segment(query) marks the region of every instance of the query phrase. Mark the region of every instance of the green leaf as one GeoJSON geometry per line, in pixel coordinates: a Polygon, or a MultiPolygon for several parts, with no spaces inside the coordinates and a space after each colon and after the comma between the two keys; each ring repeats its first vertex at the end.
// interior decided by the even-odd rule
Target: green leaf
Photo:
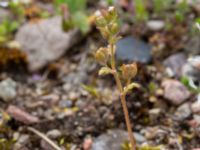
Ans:
{"type": "Polygon", "coordinates": [[[100,69],[98,74],[101,75],[105,75],[112,74],[112,69],[111,69],[107,67],[103,67],[100,69]]]}
{"type": "Polygon", "coordinates": [[[71,13],[74,13],[78,11],[84,11],[86,7],[86,0],[66,0],[66,2],[68,5],[69,9],[71,13]]]}
{"type": "Polygon", "coordinates": [[[165,12],[167,8],[168,9],[172,3],[172,0],[153,0],[154,11],[159,14],[163,12],[164,10],[165,12]]]}
{"type": "Polygon", "coordinates": [[[65,139],[63,138],[61,138],[59,142],[59,145],[63,145],[65,143],[65,139]]]}
{"type": "Polygon", "coordinates": [[[86,7],[86,0],[55,0],[55,4],[57,8],[58,7],[63,4],[67,4],[68,7],[71,14],[76,13],[78,11],[84,11],[86,7]]]}
{"type": "Polygon", "coordinates": [[[140,88],[141,86],[137,83],[132,83],[130,84],[125,87],[124,88],[124,92],[125,94],[129,92],[134,88],[140,88]]]}
{"type": "Polygon", "coordinates": [[[3,25],[5,24],[1,24],[0,27],[0,36],[2,36],[6,35],[7,31],[5,26],[3,25]]]}
{"type": "Polygon", "coordinates": [[[83,89],[92,95],[96,97],[99,97],[99,94],[96,88],[92,86],[82,84],[81,87],[82,85],[83,89]]]}
{"type": "Polygon", "coordinates": [[[150,82],[148,85],[148,88],[151,94],[152,93],[153,94],[155,92],[156,88],[156,84],[154,82],[150,82]]]}
{"type": "Polygon", "coordinates": [[[148,19],[149,15],[147,10],[145,6],[145,5],[147,1],[145,0],[134,0],[135,9],[136,13],[136,20],[139,21],[146,21],[148,19]]]}
{"type": "Polygon", "coordinates": [[[73,22],[74,26],[79,28],[80,29],[82,33],[87,33],[89,31],[90,27],[89,25],[87,16],[82,12],[77,12],[71,17],[73,18],[73,22]]]}
{"type": "Polygon", "coordinates": [[[15,21],[10,23],[9,32],[13,32],[19,27],[19,23],[15,21]]]}
{"type": "Polygon", "coordinates": [[[3,43],[7,41],[7,37],[0,35],[0,44],[3,43]]]}

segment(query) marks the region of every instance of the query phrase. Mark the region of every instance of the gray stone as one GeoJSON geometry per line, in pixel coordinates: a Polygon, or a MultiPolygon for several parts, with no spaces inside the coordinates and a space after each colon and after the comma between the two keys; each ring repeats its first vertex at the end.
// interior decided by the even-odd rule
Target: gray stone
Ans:
{"type": "Polygon", "coordinates": [[[85,100],[82,99],[78,100],[77,100],[75,105],[77,105],[75,106],[81,109],[85,108],[85,106],[86,108],[88,104],[87,104],[85,100]]]}
{"type": "Polygon", "coordinates": [[[182,71],[182,73],[183,75],[188,77],[195,81],[196,81],[200,82],[200,56],[198,55],[196,56],[194,56],[189,58],[187,63],[183,66],[182,71]]]}
{"type": "Polygon", "coordinates": [[[165,98],[171,103],[175,105],[179,105],[185,101],[189,98],[191,94],[189,90],[180,82],[176,80],[171,79],[167,79],[162,82],[162,86],[164,89],[164,98],[165,98]]]}
{"type": "Polygon", "coordinates": [[[191,107],[189,103],[185,103],[183,104],[177,108],[176,112],[175,113],[175,119],[180,120],[178,121],[182,121],[186,119],[192,114],[191,107]]]}
{"type": "Polygon", "coordinates": [[[123,61],[134,61],[143,63],[147,63],[150,62],[151,58],[151,46],[148,44],[142,41],[138,40],[133,37],[125,37],[117,42],[116,57],[118,60],[123,61]]]}
{"type": "Polygon", "coordinates": [[[61,17],[57,16],[49,19],[45,19],[40,21],[37,23],[27,23],[20,27],[16,35],[15,40],[20,43],[22,50],[26,53],[28,57],[29,69],[31,71],[36,71],[41,68],[48,64],[48,63],[57,59],[61,56],[74,44],[78,41],[80,36],[78,36],[79,34],[78,30],[75,29],[68,32],[67,33],[62,30],[62,22],[61,17]]]}
{"type": "Polygon", "coordinates": [[[6,8],[7,6],[8,8],[9,2],[6,0],[1,0],[0,3],[0,7],[6,8]]]}
{"type": "Polygon", "coordinates": [[[150,30],[154,31],[158,31],[164,28],[165,24],[162,20],[151,20],[147,22],[147,26],[150,30]]]}
{"type": "MultiPolygon", "coordinates": [[[[128,133],[125,131],[116,129],[114,130],[108,132],[108,133],[101,135],[94,140],[91,150],[121,150],[121,146],[124,142],[128,140],[128,133]]],[[[138,143],[142,143],[146,141],[146,140],[142,135],[138,133],[134,133],[135,138],[138,143]]]]}
{"type": "Polygon", "coordinates": [[[87,82],[88,78],[88,76],[86,72],[84,71],[75,71],[77,72],[72,72],[68,74],[64,77],[62,79],[63,82],[67,84],[62,87],[66,90],[67,93],[69,91],[67,90],[72,90],[72,88],[77,88],[78,85],[79,87],[81,82],[83,84],[87,82]],[[69,84],[70,82],[70,86],[68,86],[69,84]],[[77,87],[72,87],[75,86],[77,87]],[[71,86],[72,85],[74,86],[71,86]]]}
{"type": "Polygon", "coordinates": [[[187,51],[190,55],[193,54],[191,55],[196,55],[200,54],[200,41],[199,43],[200,39],[200,36],[198,35],[194,36],[193,36],[189,38],[188,43],[187,41],[185,47],[186,53],[187,51]]]}
{"type": "Polygon", "coordinates": [[[191,104],[191,108],[193,113],[200,113],[200,102],[199,101],[195,101],[195,102],[191,104]]]}
{"type": "Polygon", "coordinates": [[[200,124],[200,115],[193,115],[194,120],[196,121],[199,126],[200,124]]]}
{"type": "Polygon", "coordinates": [[[39,122],[39,118],[30,114],[19,108],[18,107],[13,105],[9,105],[6,111],[10,116],[16,120],[25,124],[28,125],[32,124],[37,123],[39,122]]]}
{"type": "Polygon", "coordinates": [[[48,130],[47,135],[48,137],[54,139],[60,138],[62,135],[62,134],[58,129],[54,129],[49,131],[48,130]]]}
{"type": "Polygon", "coordinates": [[[26,134],[22,134],[20,135],[19,133],[15,133],[13,138],[16,139],[16,142],[13,147],[13,150],[20,150],[18,149],[22,150],[23,148],[21,147],[23,147],[27,144],[30,139],[30,136],[26,134]]]}
{"type": "Polygon", "coordinates": [[[6,79],[0,82],[0,97],[5,101],[9,101],[15,98],[17,94],[16,91],[16,82],[9,78],[7,79],[6,79]]]}
{"type": "Polygon", "coordinates": [[[73,103],[72,104],[72,100],[62,100],[60,101],[59,102],[59,107],[64,108],[65,108],[68,107],[66,108],[72,107],[73,103]]]}
{"type": "Polygon", "coordinates": [[[180,77],[182,74],[182,68],[185,63],[186,65],[187,60],[186,55],[183,53],[178,53],[173,55],[172,55],[167,58],[164,62],[163,64],[168,68],[171,69],[172,72],[174,76],[180,77]]]}

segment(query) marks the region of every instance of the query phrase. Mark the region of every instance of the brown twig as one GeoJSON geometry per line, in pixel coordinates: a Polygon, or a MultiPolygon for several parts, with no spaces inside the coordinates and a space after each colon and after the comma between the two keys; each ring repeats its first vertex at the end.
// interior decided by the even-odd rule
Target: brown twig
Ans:
{"type": "Polygon", "coordinates": [[[34,133],[44,140],[56,150],[63,150],[51,140],[44,134],[37,130],[31,127],[28,127],[27,129],[32,132],[34,133]]]}

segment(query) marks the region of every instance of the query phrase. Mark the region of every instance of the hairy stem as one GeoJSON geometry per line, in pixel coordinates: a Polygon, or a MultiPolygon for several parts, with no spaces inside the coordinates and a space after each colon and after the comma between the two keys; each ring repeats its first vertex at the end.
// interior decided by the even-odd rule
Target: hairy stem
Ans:
{"type": "Polygon", "coordinates": [[[123,87],[121,81],[119,77],[119,75],[116,69],[115,60],[114,46],[115,45],[111,44],[111,67],[114,72],[114,74],[113,74],[117,85],[119,92],[120,90],[120,95],[121,103],[122,105],[125,118],[125,120],[129,136],[130,142],[132,146],[132,150],[136,150],[136,145],[135,138],[134,138],[132,130],[131,125],[128,109],[127,110],[126,97],[125,99],[126,95],[124,93],[123,87]]]}

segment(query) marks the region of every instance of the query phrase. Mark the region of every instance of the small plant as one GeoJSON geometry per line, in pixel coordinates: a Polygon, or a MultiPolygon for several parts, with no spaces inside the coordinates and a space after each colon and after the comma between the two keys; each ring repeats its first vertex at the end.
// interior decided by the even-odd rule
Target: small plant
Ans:
{"type": "Polygon", "coordinates": [[[23,5],[20,1],[9,1],[9,9],[16,18],[18,21],[19,22],[23,22],[25,15],[25,9],[23,5]]]}
{"type": "Polygon", "coordinates": [[[55,0],[55,5],[58,13],[61,13],[63,17],[63,28],[66,32],[67,31],[72,28],[75,27],[79,28],[82,33],[87,33],[89,31],[89,27],[88,18],[85,12],[86,4],[86,0],[55,0]]]}
{"type": "Polygon", "coordinates": [[[98,11],[96,13],[96,25],[97,27],[100,31],[104,39],[108,40],[108,46],[99,48],[96,52],[95,55],[96,60],[103,66],[99,71],[99,75],[105,75],[109,74],[113,75],[114,78],[116,82],[120,95],[121,102],[123,109],[124,114],[130,140],[130,142],[132,146],[132,150],[136,150],[136,143],[133,134],[129,117],[129,115],[126,103],[126,97],[127,93],[135,87],[138,87],[138,84],[134,83],[131,83],[131,79],[135,77],[137,72],[137,68],[136,63],[128,64],[124,64],[120,67],[117,67],[115,57],[116,43],[119,38],[118,33],[119,29],[118,20],[118,16],[116,11],[114,7],[109,7],[108,11],[104,10],[98,11]]]}
{"type": "Polygon", "coordinates": [[[135,16],[136,21],[143,22],[143,21],[147,21],[149,17],[149,14],[147,10],[145,5],[147,1],[143,0],[134,0],[135,12],[136,13],[135,16]]]}
{"type": "Polygon", "coordinates": [[[189,8],[187,0],[182,0],[181,2],[177,4],[175,13],[175,17],[178,22],[182,23],[184,21],[186,13],[189,11],[189,8]]]}
{"type": "Polygon", "coordinates": [[[4,19],[2,23],[0,25],[0,44],[5,42],[11,39],[12,37],[12,33],[17,29],[19,25],[18,22],[14,21],[10,21],[9,19],[4,19]]]}
{"type": "Polygon", "coordinates": [[[153,8],[155,13],[160,16],[160,15],[164,15],[163,12],[167,10],[165,9],[168,9],[172,3],[172,0],[165,0],[167,1],[163,0],[153,0],[153,8]]]}

